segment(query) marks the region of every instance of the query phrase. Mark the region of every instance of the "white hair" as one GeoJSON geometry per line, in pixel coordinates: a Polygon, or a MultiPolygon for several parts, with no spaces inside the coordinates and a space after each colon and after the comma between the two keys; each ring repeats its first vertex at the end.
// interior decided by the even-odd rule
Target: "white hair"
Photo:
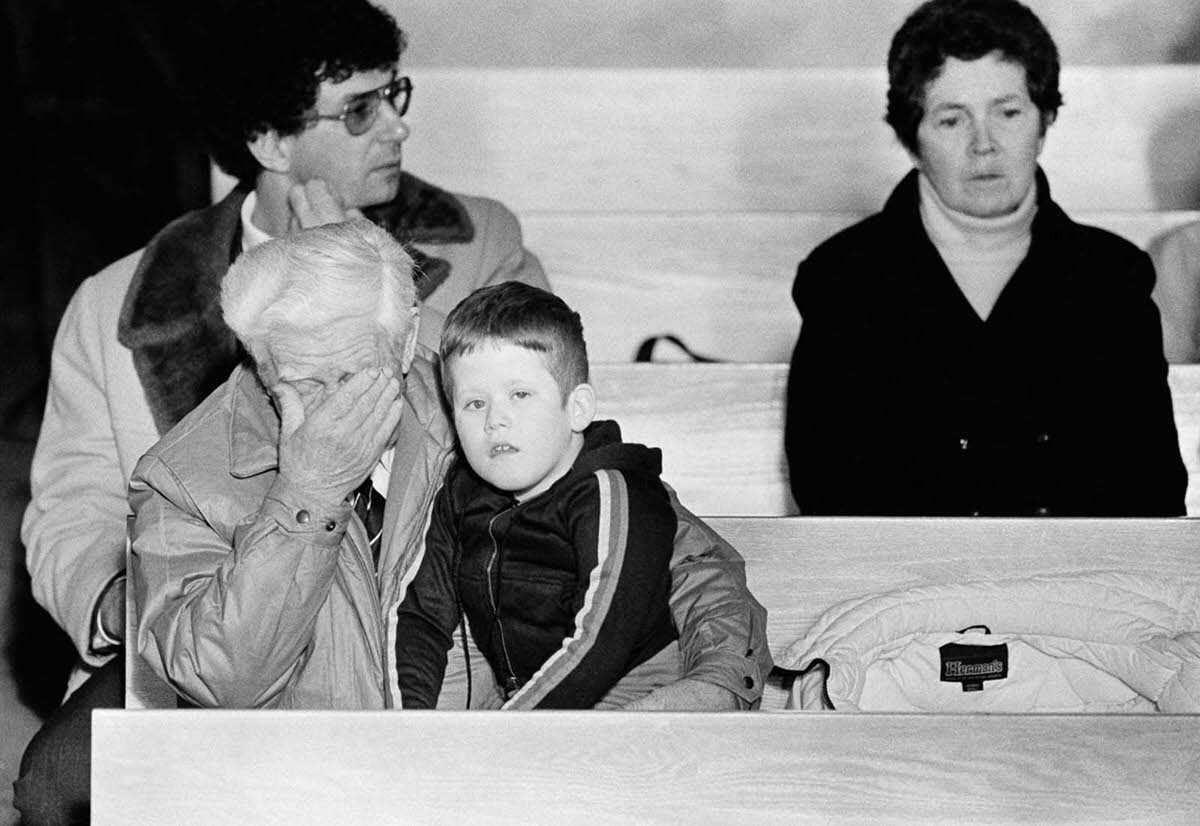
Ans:
{"type": "Polygon", "coordinates": [[[399,355],[415,335],[416,316],[413,311],[416,301],[412,256],[387,232],[364,218],[297,231],[251,248],[238,257],[223,279],[221,301],[224,319],[263,372],[276,373],[273,354],[299,340],[318,339],[331,324],[352,319],[374,320],[399,355]]]}

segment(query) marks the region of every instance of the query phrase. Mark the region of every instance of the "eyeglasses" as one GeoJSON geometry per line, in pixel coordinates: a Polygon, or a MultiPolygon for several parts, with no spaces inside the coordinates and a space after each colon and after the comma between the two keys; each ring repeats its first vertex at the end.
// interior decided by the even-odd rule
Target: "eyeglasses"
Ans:
{"type": "Polygon", "coordinates": [[[317,113],[307,116],[305,123],[310,124],[318,120],[340,120],[350,135],[359,136],[371,129],[377,121],[380,107],[385,99],[393,106],[398,116],[402,116],[406,113],[410,103],[413,85],[410,77],[401,76],[380,87],[356,96],[346,103],[338,115],[329,115],[317,113]]]}

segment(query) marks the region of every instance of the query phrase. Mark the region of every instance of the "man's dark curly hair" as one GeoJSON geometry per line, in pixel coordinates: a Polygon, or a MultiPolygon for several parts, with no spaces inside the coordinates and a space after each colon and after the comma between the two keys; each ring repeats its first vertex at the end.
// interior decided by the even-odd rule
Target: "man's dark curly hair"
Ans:
{"type": "Polygon", "coordinates": [[[1060,62],[1056,45],[1040,19],[1027,7],[1016,0],[930,0],[921,5],[904,21],[892,40],[887,62],[889,82],[886,120],[904,146],[914,155],[918,154],[917,131],[923,117],[926,89],[939,75],[948,57],[970,62],[998,50],[1007,59],[1025,67],[1029,95],[1041,114],[1043,130],[1049,126],[1062,103],[1059,87],[1060,62]]]}
{"type": "Polygon", "coordinates": [[[205,79],[210,143],[210,149],[217,164],[244,186],[253,186],[261,168],[247,148],[247,142],[271,129],[287,136],[305,128],[304,115],[312,110],[322,81],[341,82],[357,72],[393,68],[406,46],[405,36],[391,15],[367,0],[245,0],[234,5],[229,25],[221,28],[223,38],[212,46],[216,70],[205,79]]]}

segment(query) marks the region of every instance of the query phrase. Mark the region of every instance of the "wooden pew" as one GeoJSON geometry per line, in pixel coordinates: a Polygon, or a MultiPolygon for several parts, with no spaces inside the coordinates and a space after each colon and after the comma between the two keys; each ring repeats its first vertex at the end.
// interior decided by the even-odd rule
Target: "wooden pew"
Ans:
{"type": "MultiPolygon", "coordinates": [[[[800,638],[826,609],[850,598],[918,586],[1108,571],[1126,571],[1170,578],[1200,577],[1200,519],[1075,519],[791,517],[715,517],[705,520],[744,555],[749,588],[768,610],[768,635],[773,655],[778,657],[789,644],[800,638]]],[[[765,710],[782,708],[785,698],[783,680],[771,681],[762,703],[765,710]]]]}
{"type": "MultiPolygon", "coordinates": [[[[540,256],[553,285],[582,315],[593,361],[630,361],[641,339],[674,332],[696,349],[730,361],[787,361],[800,325],[789,294],[797,263],[828,236],[878,209],[911,163],[883,121],[886,81],[883,69],[415,69],[411,70],[418,95],[407,118],[415,133],[405,145],[405,167],[448,189],[498,198],[519,213],[529,248],[540,256]]],[[[1191,66],[1067,66],[1061,85],[1067,102],[1051,130],[1042,160],[1056,198],[1076,219],[1115,231],[1142,246],[1174,226],[1200,218],[1200,157],[1195,137],[1200,126],[1200,75],[1191,66]]],[[[219,178],[217,195],[231,184],[219,178]]]]}
{"type": "MultiPolygon", "coordinates": [[[[599,416],[620,422],[625,439],[663,448],[665,477],[689,509],[704,516],[783,516],[795,514],[782,442],[787,370],[786,364],[685,364],[594,364],[591,376],[599,398],[599,416]]],[[[1182,457],[1191,476],[1185,502],[1190,516],[1200,516],[1200,365],[1176,365],[1169,372],[1182,457]]],[[[173,695],[138,657],[129,657],[126,664],[127,707],[156,708],[173,704],[173,695]]],[[[129,605],[127,639],[132,639],[136,617],[129,605]]]]}
{"type": "Polygon", "coordinates": [[[591,379],[598,396],[598,417],[617,420],[625,439],[663,448],[664,478],[675,488],[683,503],[699,514],[780,515],[797,513],[788,482],[788,470],[783,451],[784,405],[787,375],[787,364],[609,364],[592,365],[591,379]]]}
{"type": "MultiPolygon", "coordinates": [[[[711,517],[705,520],[743,554],[750,588],[769,612],[768,634],[774,655],[778,655],[793,641],[801,637],[823,611],[845,599],[906,587],[1094,571],[1128,571],[1172,577],[1200,576],[1200,519],[1099,519],[711,517]]],[[[127,708],[170,708],[172,694],[137,657],[131,657],[127,679],[127,708]]],[[[770,685],[763,704],[766,709],[782,708],[784,697],[782,681],[770,685]]],[[[136,632],[136,618],[131,611],[128,632],[136,632]]]]}
{"type": "MultiPolygon", "coordinates": [[[[910,161],[883,120],[886,78],[880,67],[788,70],[466,69],[413,71],[421,95],[409,117],[418,132],[406,146],[406,162],[414,171],[450,188],[497,197],[519,212],[529,247],[540,256],[555,288],[583,317],[593,361],[630,361],[639,342],[652,335],[675,332],[696,349],[729,360],[764,362],[787,360],[800,324],[789,292],[797,263],[830,234],[879,209],[910,161]]],[[[1199,217],[1200,161],[1195,139],[1200,110],[1200,75],[1190,66],[1067,66],[1061,82],[1066,103],[1050,132],[1042,161],[1057,200],[1077,219],[1109,229],[1144,247],[1153,237],[1199,217]]]]}
{"type": "MultiPolygon", "coordinates": [[[[579,215],[536,213],[523,218],[527,246],[539,254],[556,292],[581,314],[591,357],[595,361],[631,361],[640,342],[654,335],[675,334],[698,352],[733,361],[754,362],[788,361],[802,323],[790,295],[798,263],[826,238],[865,216],[859,214],[777,213],[579,215]]],[[[1076,220],[1106,228],[1142,246],[1176,226],[1200,220],[1200,211],[1158,211],[1154,212],[1074,213],[1076,220]]]]}
{"type": "Polygon", "coordinates": [[[719,824],[765,822],[811,823],[1118,822],[1191,823],[1200,802],[1200,716],[1027,716],[638,714],[585,712],[532,712],[515,716],[462,712],[126,712],[99,710],[93,716],[92,823],[107,824],[322,823],[719,824]]]}
{"type": "MultiPolygon", "coordinates": [[[[1188,822],[1200,801],[1200,715],[915,715],[812,713],[709,714],[535,713],[530,714],[269,712],[101,711],[93,716],[93,815],[96,823],[327,822],[367,822],[409,818],[418,822],[655,822],[722,822],[765,814],[865,822],[998,821],[1081,822],[1146,818],[1159,822],[1188,822]]],[[[729,517],[709,521],[745,555],[749,586],[768,610],[768,636],[777,656],[830,607],[851,597],[922,585],[1115,570],[1176,579],[1200,577],[1200,520],[774,518],[729,517]]],[[[783,707],[787,675],[772,677],[762,707],[772,712],[783,707]]]]}
{"type": "MultiPolygon", "coordinates": [[[[415,131],[405,146],[406,167],[450,189],[496,196],[521,214],[556,213],[594,214],[867,213],[875,211],[911,162],[883,120],[887,81],[883,68],[781,69],[583,69],[411,68],[417,95],[406,119],[415,131]]],[[[1200,162],[1191,125],[1200,111],[1200,75],[1189,65],[1065,66],[1060,84],[1066,102],[1050,131],[1042,160],[1057,199],[1069,212],[1194,210],[1200,162]]]]}
{"type": "MultiPolygon", "coordinates": [[[[783,428],[785,419],[787,364],[609,364],[592,365],[592,378],[599,400],[599,416],[620,422],[625,439],[663,448],[665,479],[675,487],[685,505],[702,515],[785,515],[797,513],[788,482],[788,469],[783,450],[783,428]]],[[[1169,374],[1181,452],[1190,477],[1186,501],[1189,515],[1200,516],[1200,365],[1172,365],[1169,374]]]]}
{"type": "MultiPolygon", "coordinates": [[[[663,448],[665,479],[675,488],[682,502],[699,515],[712,516],[786,516],[798,512],[791,496],[782,442],[787,364],[601,364],[593,366],[592,377],[600,401],[599,416],[620,422],[624,438],[663,448]]],[[[1200,516],[1200,365],[1172,365],[1169,376],[1182,455],[1190,477],[1186,500],[1189,516],[1200,516]]],[[[162,708],[174,703],[174,695],[139,658],[131,657],[126,660],[127,707],[133,708],[162,708]]],[[[132,639],[136,618],[129,604],[127,639],[132,639]]]]}

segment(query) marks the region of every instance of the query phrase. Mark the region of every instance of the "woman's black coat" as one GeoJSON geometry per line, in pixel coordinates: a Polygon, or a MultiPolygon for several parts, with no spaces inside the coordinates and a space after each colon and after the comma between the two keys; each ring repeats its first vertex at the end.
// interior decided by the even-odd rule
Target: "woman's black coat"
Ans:
{"type": "Polygon", "coordinates": [[[1028,254],[1004,289],[986,322],[973,311],[921,225],[916,172],[903,179],[881,212],[823,242],[799,267],[792,294],[803,321],[789,376],[786,447],[794,496],[804,514],[1161,516],[1183,514],[1187,475],[1180,457],[1157,309],[1150,298],[1155,272],[1146,253],[1112,233],[1075,223],[1051,200],[1046,179],[1038,171],[1038,204],[1028,254]]]}

